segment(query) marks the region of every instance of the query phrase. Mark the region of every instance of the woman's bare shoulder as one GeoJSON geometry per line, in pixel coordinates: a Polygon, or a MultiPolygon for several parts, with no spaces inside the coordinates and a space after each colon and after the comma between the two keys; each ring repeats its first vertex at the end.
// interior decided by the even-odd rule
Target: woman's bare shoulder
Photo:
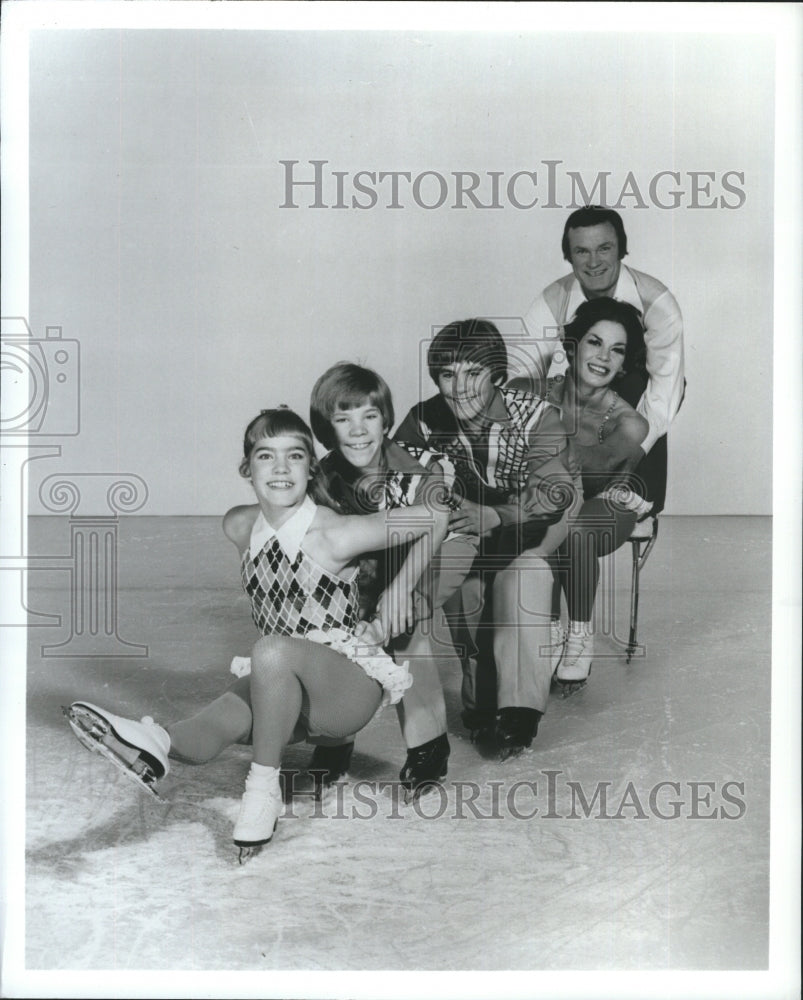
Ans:
{"type": "Polygon", "coordinates": [[[241,549],[247,545],[253,525],[259,512],[259,507],[256,503],[252,505],[242,505],[231,508],[224,516],[222,525],[225,536],[241,549]]]}

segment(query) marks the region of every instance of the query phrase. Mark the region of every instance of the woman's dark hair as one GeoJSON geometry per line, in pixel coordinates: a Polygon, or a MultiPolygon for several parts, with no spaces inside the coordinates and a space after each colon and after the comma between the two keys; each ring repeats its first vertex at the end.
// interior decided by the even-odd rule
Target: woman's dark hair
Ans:
{"type": "Polygon", "coordinates": [[[493,383],[499,384],[507,380],[508,357],[505,342],[496,326],[491,321],[473,318],[451,323],[440,330],[433,339],[428,349],[427,362],[430,376],[437,386],[440,374],[446,366],[460,362],[472,362],[490,370],[493,383]]]}
{"type": "Polygon", "coordinates": [[[394,422],[394,412],[391,392],[385,381],[373,370],[345,362],[332,365],[317,381],[311,393],[310,410],[311,425],[316,437],[327,450],[335,447],[336,439],[332,425],[332,420],[336,412],[366,405],[375,406],[382,415],[385,431],[389,432],[394,422]]]}
{"type": "Polygon", "coordinates": [[[631,304],[606,297],[601,297],[584,301],[578,308],[573,320],[564,327],[564,346],[571,363],[577,346],[592,327],[598,322],[605,320],[617,323],[626,331],[626,349],[623,370],[628,372],[645,368],[646,348],[644,340],[644,330],[641,313],[631,304]]]}
{"type": "Polygon", "coordinates": [[[601,206],[586,205],[570,214],[565,224],[561,244],[564,260],[571,262],[569,242],[569,230],[595,226],[604,224],[608,222],[612,225],[616,233],[618,250],[618,259],[623,259],[627,254],[627,239],[622,218],[615,210],[601,206]]]}

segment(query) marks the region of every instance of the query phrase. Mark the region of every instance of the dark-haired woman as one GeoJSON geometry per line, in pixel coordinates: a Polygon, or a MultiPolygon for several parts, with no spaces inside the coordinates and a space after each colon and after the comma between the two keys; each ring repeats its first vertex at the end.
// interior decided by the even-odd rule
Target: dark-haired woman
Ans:
{"type": "Polygon", "coordinates": [[[573,463],[582,476],[583,494],[581,505],[570,514],[566,539],[550,558],[557,582],[552,609],[552,641],[554,677],[566,697],[586,684],[594,654],[593,608],[599,580],[599,558],[615,551],[630,537],[638,517],[646,516],[651,506],[643,499],[638,478],[632,474],[644,455],[641,445],[648,433],[648,422],[615,391],[625,375],[643,372],[645,352],[643,328],[639,312],[629,304],[605,297],[585,301],[563,331],[568,367],[565,375],[533,388],[559,408],[568,439],[573,463]],[[564,627],[559,616],[561,591],[565,597],[569,621],[564,627]]]}

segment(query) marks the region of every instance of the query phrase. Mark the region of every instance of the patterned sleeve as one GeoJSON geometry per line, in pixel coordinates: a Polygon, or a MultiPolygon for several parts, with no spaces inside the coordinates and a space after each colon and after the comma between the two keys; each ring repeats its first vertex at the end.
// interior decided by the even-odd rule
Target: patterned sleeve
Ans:
{"type": "Polygon", "coordinates": [[[494,506],[503,526],[535,520],[551,523],[559,521],[566,509],[573,503],[580,484],[571,472],[567,438],[556,407],[545,406],[542,416],[530,432],[527,459],[527,483],[522,492],[506,504],[494,506]]]}

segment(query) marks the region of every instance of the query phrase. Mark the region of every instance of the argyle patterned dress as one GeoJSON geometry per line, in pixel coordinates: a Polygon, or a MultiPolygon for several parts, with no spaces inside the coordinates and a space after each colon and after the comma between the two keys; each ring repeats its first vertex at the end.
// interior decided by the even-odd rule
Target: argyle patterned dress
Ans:
{"type": "MultiPolygon", "coordinates": [[[[354,629],[359,620],[359,591],[356,568],[350,580],[344,580],[320,567],[300,546],[291,547],[295,554],[286,552],[277,533],[272,533],[254,554],[252,545],[243,553],[241,569],[243,587],[250,599],[253,620],[262,635],[279,635],[302,638],[330,648],[354,661],[383,688],[383,705],[398,703],[413,682],[407,661],[397,663],[367,635],[355,638],[354,629]]],[[[301,533],[305,534],[315,515],[315,505],[307,498],[304,507],[294,516],[301,519],[301,533]]],[[[250,674],[250,660],[238,657],[237,676],[250,674]]]]}
{"type": "Polygon", "coordinates": [[[242,569],[243,586],[251,601],[252,618],[262,635],[306,636],[313,628],[327,631],[338,628],[350,631],[357,625],[359,596],[356,576],[349,582],[329,574],[314,562],[300,549],[292,561],[285,552],[275,535],[253,558],[248,550],[243,554],[242,569]]]}

